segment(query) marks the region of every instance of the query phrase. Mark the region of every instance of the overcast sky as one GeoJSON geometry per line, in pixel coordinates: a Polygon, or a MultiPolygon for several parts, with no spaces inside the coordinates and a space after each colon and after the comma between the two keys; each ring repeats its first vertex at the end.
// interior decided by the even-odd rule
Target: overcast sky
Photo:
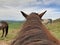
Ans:
{"type": "Polygon", "coordinates": [[[21,11],[23,11],[28,14],[32,12],[35,12],[40,13],[46,10],[47,10],[47,12],[43,17],[43,19],[50,19],[48,18],[55,19],[60,18],[60,0],[0,0],[0,20],[25,20],[25,19],[20,12],[21,11]]]}

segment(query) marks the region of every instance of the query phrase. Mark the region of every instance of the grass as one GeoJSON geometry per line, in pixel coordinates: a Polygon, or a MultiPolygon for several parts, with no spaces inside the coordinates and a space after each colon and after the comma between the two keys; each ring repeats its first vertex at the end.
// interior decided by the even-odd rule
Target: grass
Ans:
{"type": "MultiPolygon", "coordinates": [[[[5,38],[0,38],[0,40],[9,41],[13,39],[14,39],[14,38],[17,34],[21,28],[23,24],[21,21],[21,23],[19,22],[11,22],[13,23],[9,22],[9,32],[7,37],[5,38]]],[[[60,22],[56,22],[58,23],[54,23],[46,25],[46,26],[52,33],[56,38],[60,39],[60,22]]],[[[0,33],[0,37],[2,33],[2,32],[1,30],[0,33]]]]}
{"type": "MultiPolygon", "coordinates": [[[[13,39],[16,35],[19,30],[20,30],[23,23],[21,22],[22,23],[18,22],[11,22],[7,23],[9,24],[9,30],[8,34],[6,38],[2,37],[4,38],[1,38],[0,39],[1,40],[3,40],[8,41],[13,39]]],[[[2,34],[2,30],[0,30],[0,37],[1,37],[2,34]]]]}
{"type": "Polygon", "coordinates": [[[60,22],[56,22],[51,24],[46,25],[47,27],[52,33],[56,38],[60,39],[60,22]]]}

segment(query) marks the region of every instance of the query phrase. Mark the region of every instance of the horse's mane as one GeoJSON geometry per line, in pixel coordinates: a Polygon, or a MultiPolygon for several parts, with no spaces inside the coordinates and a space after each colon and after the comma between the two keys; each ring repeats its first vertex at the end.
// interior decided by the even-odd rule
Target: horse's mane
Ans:
{"type": "MultiPolygon", "coordinates": [[[[41,20],[42,14],[46,13],[44,12],[40,14],[40,16],[39,18],[39,14],[35,13],[32,13],[28,16],[23,13],[23,16],[24,14],[26,19],[27,19],[25,23],[24,23],[22,28],[20,32],[19,32],[17,37],[16,40],[14,40],[12,44],[17,45],[21,45],[21,44],[25,45],[26,43],[30,43],[31,44],[33,42],[36,42],[37,45],[37,41],[43,41],[43,43],[45,39],[47,42],[47,43],[51,43],[48,45],[60,45],[59,42],[59,40],[58,40],[53,36],[52,35],[48,30],[42,23],[41,20]]],[[[36,43],[34,43],[34,44],[35,44],[36,43]]],[[[41,43],[40,42],[40,44],[41,44],[41,43]]]]}

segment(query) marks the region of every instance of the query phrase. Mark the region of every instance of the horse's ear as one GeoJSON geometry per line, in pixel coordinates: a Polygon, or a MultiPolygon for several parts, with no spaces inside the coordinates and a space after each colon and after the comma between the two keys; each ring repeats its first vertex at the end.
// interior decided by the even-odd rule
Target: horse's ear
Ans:
{"type": "Polygon", "coordinates": [[[39,14],[39,17],[42,18],[42,17],[47,11],[48,10],[44,11],[43,13],[39,14]]]}
{"type": "Polygon", "coordinates": [[[22,11],[21,10],[22,15],[23,15],[26,19],[28,15],[22,11]]]}

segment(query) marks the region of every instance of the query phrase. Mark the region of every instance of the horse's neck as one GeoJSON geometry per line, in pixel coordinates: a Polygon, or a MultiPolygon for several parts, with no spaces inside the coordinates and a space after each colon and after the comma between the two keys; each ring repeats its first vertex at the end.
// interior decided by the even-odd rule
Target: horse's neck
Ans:
{"type": "Polygon", "coordinates": [[[33,23],[35,22],[28,22],[28,21],[24,23],[23,26],[22,30],[20,31],[25,32],[32,29],[40,29],[40,24],[37,22],[33,23]]]}
{"type": "Polygon", "coordinates": [[[58,45],[59,41],[53,36],[52,35],[46,27],[41,23],[35,22],[37,23],[26,22],[23,27],[26,28],[29,26],[31,26],[29,28],[37,26],[38,28],[40,25],[41,30],[43,30],[51,41],[56,42],[58,45]]]}
{"type": "Polygon", "coordinates": [[[24,27],[25,27],[32,26],[30,27],[40,26],[40,23],[37,21],[34,22],[30,21],[26,21],[23,26],[24,27]]]}

